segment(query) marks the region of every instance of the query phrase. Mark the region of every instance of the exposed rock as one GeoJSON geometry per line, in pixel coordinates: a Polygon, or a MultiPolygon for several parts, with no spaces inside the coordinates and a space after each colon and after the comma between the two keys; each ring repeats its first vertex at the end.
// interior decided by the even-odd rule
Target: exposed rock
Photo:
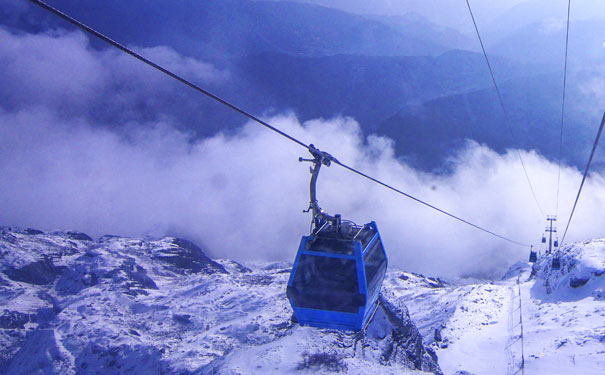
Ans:
{"type": "Polygon", "coordinates": [[[252,285],[267,285],[271,284],[274,280],[274,277],[273,277],[269,275],[247,275],[243,277],[243,281],[247,284],[252,285]]]}
{"type": "Polygon", "coordinates": [[[30,228],[28,228],[21,231],[21,233],[29,235],[37,235],[44,234],[44,232],[36,229],[30,228]]]}
{"type": "Polygon", "coordinates": [[[423,344],[422,338],[401,302],[387,293],[365,333],[302,327],[291,321],[292,312],[284,292],[291,265],[283,262],[246,268],[230,261],[214,262],[198,247],[188,241],[171,238],[149,241],[119,237],[105,237],[99,242],[73,238],[64,233],[25,236],[1,227],[0,246],[3,250],[0,267],[11,270],[11,278],[0,280],[0,302],[7,306],[19,304],[20,310],[10,307],[0,318],[0,346],[0,373],[71,374],[139,374],[237,374],[237,357],[258,359],[263,365],[280,363],[281,368],[265,367],[257,373],[283,373],[302,363],[320,371],[348,368],[351,374],[373,368],[378,373],[386,366],[397,371],[420,370],[441,374],[435,353],[423,344]],[[57,257],[65,248],[73,249],[75,255],[57,257]],[[25,278],[30,285],[17,283],[25,278]]]}
{"type": "Polygon", "coordinates": [[[54,330],[50,329],[42,329],[28,332],[25,342],[20,349],[10,361],[4,370],[3,374],[8,375],[37,374],[49,375],[54,374],[60,375],[65,374],[74,374],[73,366],[68,355],[61,350],[56,341],[54,330]]]}
{"type": "Polygon", "coordinates": [[[90,265],[79,263],[67,268],[61,275],[55,286],[55,289],[59,295],[74,295],[78,293],[83,289],[96,285],[99,281],[98,275],[91,269],[90,265]]]}
{"type": "Polygon", "coordinates": [[[334,352],[330,353],[321,352],[312,354],[305,352],[302,357],[302,360],[296,368],[298,370],[311,370],[315,372],[322,370],[325,370],[331,372],[340,372],[347,371],[348,367],[344,361],[342,356],[334,352]]]}
{"type": "Polygon", "coordinates": [[[384,290],[379,299],[379,306],[373,319],[367,328],[367,335],[371,346],[376,346],[380,351],[380,360],[383,365],[390,365],[394,363],[406,364],[412,369],[427,371],[437,374],[441,374],[436,355],[432,349],[424,346],[422,337],[415,325],[410,318],[407,308],[398,301],[392,293],[384,290]]]}
{"type": "Polygon", "coordinates": [[[581,287],[585,285],[590,279],[591,278],[585,277],[571,277],[569,281],[569,283],[570,287],[575,288],[581,287]]]}
{"type": "Polygon", "coordinates": [[[447,284],[442,280],[439,278],[429,277],[425,279],[426,285],[432,288],[443,288],[447,286],[447,284]]]}
{"type": "Polygon", "coordinates": [[[0,316],[0,328],[5,329],[23,329],[25,324],[31,320],[31,315],[27,314],[16,311],[12,311],[5,309],[0,316]]]}
{"type": "Polygon", "coordinates": [[[50,257],[44,257],[42,260],[36,261],[19,268],[10,267],[3,272],[12,280],[24,282],[36,285],[43,285],[51,283],[59,276],[64,269],[64,267],[56,267],[50,257]]]}
{"type": "Polygon", "coordinates": [[[153,279],[147,275],[147,270],[141,266],[137,265],[133,258],[127,258],[121,265],[121,266],[103,274],[101,278],[111,280],[113,285],[119,285],[122,289],[124,293],[132,296],[143,295],[147,295],[146,289],[159,289],[153,279]]]}
{"type": "Polygon", "coordinates": [[[66,236],[72,239],[80,241],[93,241],[93,239],[85,233],[72,231],[69,231],[65,233],[66,236]]]}
{"type": "Polygon", "coordinates": [[[434,331],[434,340],[437,342],[441,342],[442,340],[441,330],[437,328],[435,328],[434,331]]]}
{"type": "Polygon", "coordinates": [[[158,250],[154,255],[154,258],[174,265],[176,270],[182,273],[196,273],[200,272],[213,273],[218,272],[227,273],[224,267],[216,262],[207,257],[205,253],[195,244],[187,240],[175,238],[171,241],[174,246],[158,250]]]}
{"type": "Polygon", "coordinates": [[[173,314],[172,317],[173,320],[178,323],[183,324],[190,324],[191,322],[191,315],[187,314],[173,314]]]}
{"type": "Polygon", "coordinates": [[[156,284],[147,274],[146,269],[141,266],[135,264],[134,261],[124,262],[120,268],[127,276],[132,283],[128,285],[132,287],[137,287],[145,289],[158,289],[156,284]]]}
{"type": "MultiPolygon", "coordinates": [[[[75,360],[75,368],[77,374],[90,375],[102,373],[119,375],[126,374],[133,374],[160,375],[175,373],[174,371],[170,371],[169,364],[162,360],[162,352],[156,347],[142,345],[128,346],[130,345],[111,346],[106,343],[106,341],[100,340],[97,342],[91,342],[81,353],[75,360]]],[[[186,375],[191,373],[183,371],[178,374],[186,375]]]]}
{"type": "Polygon", "coordinates": [[[0,373],[4,374],[7,365],[10,360],[14,358],[16,354],[22,347],[26,340],[26,336],[27,332],[25,330],[15,329],[0,329],[0,373]]]}
{"type": "Polygon", "coordinates": [[[251,269],[245,266],[240,263],[235,261],[231,261],[230,263],[231,263],[237,272],[244,273],[251,273],[252,271],[251,269]]]}

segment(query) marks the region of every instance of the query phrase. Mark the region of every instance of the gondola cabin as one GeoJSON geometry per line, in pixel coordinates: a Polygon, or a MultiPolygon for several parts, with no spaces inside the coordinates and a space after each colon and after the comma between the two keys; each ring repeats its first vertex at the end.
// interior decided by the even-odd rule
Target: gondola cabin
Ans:
{"type": "Polygon", "coordinates": [[[362,330],[368,324],[377,308],[379,294],[387,268],[387,256],[375,221],[359,227],[350,221],[342,221],[340,215],[331,216],[319,207],[316,191],[316,182],[322,165],[328,166],[337,160],[327,153],[319,150],[311,144],[308,148],[314,159],[298,159],[312,163],[310,187],[310,203],[307,212],[312,212],[312,229],[310,235],[302,237],[287,286],[287,295],[296,319],[300,324],[324,328],[362,330]]]}
{"type": "Polygon", "coordinates": [[[529,260],[529,262],[534,263],[537,261],[537,251],[532,251],[534,250],[530,251],[529,260]]]}
{"type": "Polygon", "coordinates": [[[560,260],[558,256],[555,256],[552,261],[551,269],[552,268],[554,270],[559,270],[560,268],[560,260]]]}
{"type": "Polygon", "coordinates": [[[324,328],[362,330],[376,311],[378,298],[387,267],[387,258],[375,221],[361,226],[346,223],[336,227],[329,223],[310,235],[302,237],[287,287],[287,295],[294,312],[294,315],[300,324],[324,328]]]}

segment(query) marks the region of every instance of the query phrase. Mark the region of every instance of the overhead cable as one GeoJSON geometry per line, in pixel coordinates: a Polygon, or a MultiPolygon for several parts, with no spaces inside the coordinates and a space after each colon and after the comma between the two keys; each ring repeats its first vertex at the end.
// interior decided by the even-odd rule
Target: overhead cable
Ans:
{"type": "Polygon", "coordinates": [[[568,0],[567,23],[566,33],[565,52],[564,67],[563,84],[562,103],[561,114],[560,131],[559,144],[558,167],[557,189],[556,206],[556,214],[558,214],[559,200],[560,184],[561,168],[562,154],[563,132],[564,118],[565,108],[566,86],[567,71],[568,57],[569,33],[571,1],[572,0],[568,0]]]}
{"type": "Polygon", "coordinates": [[[157,64],[119,43],[68,15],[53,7],[39,0],[29,0],[33,3],[47,10],[69,22],[75,26],[89,33],[137,59],[144,63],[199,92],[222,104],[239,113],[260,124],[302,146],[308,148],[306,144],[297,139],[274,127],[266,122],[208,91],[165,68],[157,64]]]}
{"type": "Polygon", "coordinates": [[[591,154],[586,167],[574,204],[568,221],[564,233],[561,243],[559,245],[560,248],[564,241],[567,232],[578,202],[585,181],[589,171],[590,166],[598,144],[603,128],[605,124],[605,111],[602,120],[592,149],[591,154]]]}
{"type": "MultiPolygon", "coordinates": [[[[493,70],[484,46],[475,18],[470,5],[469,0],[466,0],[470,15],[476,31],[489,71],[494,86],[498,97],[499,103],[503,112],[505,121],[509,130],[513,142],[515,142],[515,136],[511,125],[509,119],[508,114],[505,108],[501,94],[494,75],[493,70]]],[[[515,149],[523,169],[525,176],[530,188],[533,197],[537,207],[542,216],[545,217],[545,215],[539,203],[537,198],[532,184],[524,162],[520,152],[518,149],[515,149]]]]}
{"type": "Polygon", "coordinates": [[[339,165],[350,171],[368,179],[393,191],[409,198],[417,202],[433,209],[452,218],[471,226],[477,229],[512,243],[522,246],[526,247],[530,247],[530,245],[518,242],[505,237],[483,228],[459,217],[449,213],[439,208],[421,200],[410,195],[396,188],[355,169],[337,161],[333,161],[334,163],[339,165]]]}
{"type": "MultiPolygon", "coordinates": [[[[48,11],[60,17],[77,27],[89,33],[128,54],[140,61],[216,101],[243,115],[257,123],[279,134],[293,142],[310,150],[311,146],[301,141],[225,100],[215,95],[182,77],[159,65],[146,58],[88,26],[53,7],[39,0],[28,0],[48,11]]],[[[344,168],[398,193],[439,212],[491,235],[515,244],[522,246],[529,247],[530,245],[524,244],[495,233],[456,216],[408,194],[334,159],[332,161],[344,168]]]]}

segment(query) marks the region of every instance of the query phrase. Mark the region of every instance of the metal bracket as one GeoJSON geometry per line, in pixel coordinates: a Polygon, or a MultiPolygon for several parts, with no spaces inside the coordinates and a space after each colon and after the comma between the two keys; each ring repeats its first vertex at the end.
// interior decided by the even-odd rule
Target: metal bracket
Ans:
{"type": "Polygon", "coordinates": [[[303,211],[304,212],[312,211],[314,229],[313,232],[318,231],[327,222],[332,222],[338,230],[340,227],[340,215],[331,216],[324,212],[320,207],[317,199],[316,184],[320,169],[322,165],[330,166],[332,161],[338,162],[338,160],[326,152],[321,151],[312,144],[310,144],[308,149],[314,159],[307,159],[300,157],[299,162],[307,161],[313,163],[313,165],[310,169],[311,176],[310,187],[310,204],[308,209],[303,211]]]}

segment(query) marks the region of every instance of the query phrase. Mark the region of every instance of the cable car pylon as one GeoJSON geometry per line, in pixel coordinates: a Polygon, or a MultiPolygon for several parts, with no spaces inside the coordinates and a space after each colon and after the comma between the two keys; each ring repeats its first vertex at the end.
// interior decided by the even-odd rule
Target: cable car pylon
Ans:
{"type": "MultiPolygon", "coordinates": [[[[552,251],[553,243],[553,241],[552,237],[553,233],[557,233],[557,228],[553,226],[553,222],[557,221],[556,216],[552,215],[548,215],[546,220],[549,222],[549,226],[545,228],[545,232],[549,234],[549,243],[548,250],[546,251],[549,255],[552,251]]],[[[558,240],[555,240],[555,247],[559,246],[558,245],[558,240]]],[[[543,235],[542,241],[544,244],[546,239],[543,235]]]]}
{"type": "MultiPolygon", "coordinates": [[[[547,254],[553,254],[553,244],[555,248],[553,256],[551,268],[554,269],[560,269],[560,262],[558,248],[557,250],[559,244],[556,235],[553,243],[553,233],[557,234],[557,228],[552,224],[557,220],[555,215],[550,215],[546,217],[549,224],[545,229],[545,233],[548,233],[549,238],[548,243],[548,249],[545,250],[547,254]]],[[[542,238],[542,243],[546,243],[546,237],[544,234],[542,238]]],[[[530,257],[531,260],[531,254],[530,257]]]]}

